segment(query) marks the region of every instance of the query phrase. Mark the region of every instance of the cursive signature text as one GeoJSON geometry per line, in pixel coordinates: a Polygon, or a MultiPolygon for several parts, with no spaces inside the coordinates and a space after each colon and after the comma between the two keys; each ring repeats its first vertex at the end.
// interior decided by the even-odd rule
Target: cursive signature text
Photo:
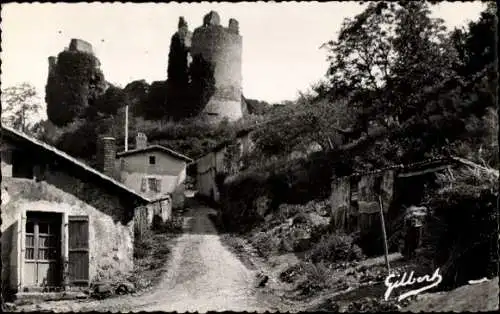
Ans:
{"type": "Polygon", "coordinates": [[[416,283],[422,283],[426,282],[430,284],[424,286],[417,289],[411,290],[406,292],[402,294],[398,297],[398,302],[410,296],[419,294],[420,293],[436,286],[442,281],[442,277],[439,273],[439,268],[437,268],[432,276],[428,275],[420,276],[414,278],[414,272],[413,270],[407,278],[407,272],[403,273],[402,277],[396,280],[392,280],[399,276],[395,274],[391,274],[385,278],[385,284],[387,289],[384,295],[385,300],[387,301],[392,292],[396,288],[401,287],[410,286],[416,283]]]}

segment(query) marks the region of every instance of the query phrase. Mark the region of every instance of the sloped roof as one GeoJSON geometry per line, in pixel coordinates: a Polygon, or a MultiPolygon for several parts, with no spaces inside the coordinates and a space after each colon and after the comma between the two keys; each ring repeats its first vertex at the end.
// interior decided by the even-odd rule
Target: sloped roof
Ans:
{"type": "Polygon", "coordinates": [[[183,160],[187,162],[191,162],[194,161],[190,158],[182,154],[160,145],[151,145],[144,148],[134,149],[117,153],[117,157],[121,157],[148,152],[151,151],[160,151],[168,154],[178,159],[183,160]]]}
{"type": "Polygon", "coordinates": [[[403,173],[411,171],[416,171],[434,168],[438,170],[440,166],[461,165],[465,165],[478,168],[483,171],[489,172],[498,177],[498,172],[494,169],[489,169],[482,166],[476,164],[467,159],[451,155],[453,156],[442,156],[408,164],[396,164],[372,170],[355,172],[348,176],[360,176],[378,174],[390,170],[397,170],[403,173]]]}
{"type": "Polygon", "coordinates": [[[156,201],[161,199],[150,199],[138,193],[112,178],[102,173],[80,161],[64,152],[50,145],[9,127],[1,125],[2,134],[2,138],[4,136],[12,137],[20,140],[28,142],[38,148],[45,151],[51,152],[61,158],[66,160],[79,167],[85,171],[93,174],[105,181],[111,183],[125,192],[139,199],[148,203],[156,201]]]}

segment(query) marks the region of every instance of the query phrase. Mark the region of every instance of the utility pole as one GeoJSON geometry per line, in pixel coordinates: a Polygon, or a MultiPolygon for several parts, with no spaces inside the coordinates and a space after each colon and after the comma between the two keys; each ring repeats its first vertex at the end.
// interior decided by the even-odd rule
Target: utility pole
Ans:
{"type": "Polygon", "coordinates": [[[128,151],[128,115],[129,107],[127,104],[125,107],[125,149],[123,150],[128,151]]]}
{"type": "Polygon", "coordinates": [[[388,248],[386,231],[384,217],[383,213],[383,209],[382,198],[380,194],[379,195],[379,201],[380,215],[382,230],[384,243],[385,261],[388,273],[389,276],[390,272],[390,267],[388,257],[388,248]]]}

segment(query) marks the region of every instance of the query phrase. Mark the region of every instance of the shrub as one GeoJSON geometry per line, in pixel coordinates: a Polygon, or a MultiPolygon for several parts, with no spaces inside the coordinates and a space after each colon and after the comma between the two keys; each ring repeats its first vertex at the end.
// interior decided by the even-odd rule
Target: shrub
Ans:
{"type": "Polygon", "coordinates": [[[153,216],[152,230],[158,233],[178,233],[182,232],[182,218],[177,217],[173,217],[169,220],[165,221],[163,221],[161,217],[157,215],[153,216]]]}
{"type": "Polygon", "coordinates": [[[362,259],[364,255],[360,247],[354,243],[352,236],[336,233],[329,233],[331,234],[324,235],[316,245],[312,249],[307,258],[314,263],[325,261],[337,262],[348,261],[356,261],[362,259]]]}
{"type": "Polygon", "coordinates": [[[473,170],[465,169],[456,172],[452,175],[440,175],[438,179],[442,188],[429,197],[429,207],[434,211],[426,223],[422,241],[423,249],[419,259],[432,268],[440,267],[443,278],[442,288],[453,288],[465,283],[470,279],[496,276],[498,260],[498,211],[497,207],[498,193],[498,177],[473,170]]]}
{"type": "Polygon", "coordinates": [[[224,225],[228,231],[232,230],[242,232],[250,228],[263,219],[258,214],[255,208],[255,201],[261,196],[266,195],[266,181],[267,177],[265,174],[253,172],[246,172],[234,177],[228,178],[225,182],[221,190],[221,217],[224,225]]]}
{"type": "Polygon", "coordinates": [[[343,279],[336,279],[334,269],[328,264],[323,262],[315,263],[306,262],[301,265],[303,274],[299,280],[297,287],[301,292],[302,295],[311,295],[315,294],[319,291],[326,289],[334,289],[338,291],[348,288],[347,284],[345,283],[343,279]]]}

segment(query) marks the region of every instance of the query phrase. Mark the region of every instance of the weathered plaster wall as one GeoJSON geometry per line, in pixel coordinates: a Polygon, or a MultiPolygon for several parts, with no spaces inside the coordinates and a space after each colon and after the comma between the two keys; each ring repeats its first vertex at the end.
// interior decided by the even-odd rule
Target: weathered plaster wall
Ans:
{"type": "Polygon", "coordinates": [[[122,172],[122,182],[127,186],[133,189],[139,193],[141,193],[147,197],[154,197],[163,194],[167,194],[173,192],[177,186],[178,180],[178,176],[164,175],[152,175],[156,177],[161,180],[161,192],[157,193],[150,191],[145,192],[141,191],[142,179],[148,174],[136,172],[132,173],[126,172],[122,172]]]}
{"type": "Polygon", "coordinates": [[[208,154],[197,160],[197,178],[196,182],[197,190],[199,194],[207,197],[213,197],[216,202],[219,198],[219,192],[215,183],[215,177],[218,172],[223,171],[224,167],[224,156],[226,149],[225,148],[208,154]]]}
{"type": "MultiPolygon", "coordinates": [[[[6,205],[2,204],[2,231],[12,229],[18,221],[22,211],[41,211],[65,213],[69,215],[87,215],[89,219],[89,277],[91,281],[110,279],[133,270],[133,220],[126,212],[130,211],[133,216],[133,208],[128,208],[121,203],[119,195],[113,195],[92,184],[58,172],[52,173],[46,173],[47,181],[38,182],[29,179],[9,178],[3,177],[2,187],[6,187],[10,200],[6,205]]],[[[2,272],[2,282],[15,281],[9,274],[15,274],[12,268],[16,268],[8,257],[13,251],[12,245],[15,241],[16,235],[11,232],[2,236],[2,262],[4,266],[2,272]],[[8,273],[3,270],[8,269],[8,273]]]]}
{"type": "Polygon", "coordinates": [[[157,197],[168,194],[172,194],[172,206],[175,208],[184,208],[184,183],[186,179],[186,162],[177,159],[167,154],[159,152],[149,152],[151,153],[133,155],[122,157],[120,163],[121,182],[138,192],[143,194],[148,197],[157,197]],[[161,191],[158,193],[150,191],[145,192],[141,191],[142,179],[146,176],[153,176],[161,179],[161,191]],[[156,160],[155,165],[149,165],[149,156],[155,156],[156,160]]]}
{"type": "Polygon", "coordinates": [[[154,151],[148,153],[132,155],[121,157],[121,171],[133,173],[139,173],[165,175],[171,175],[178,176],[186,167],[186,163],[167,154],[160,152],[154,151]],[[156,164],[151,166],[149,163],[149,156],[155,156],[156,164]]]}

